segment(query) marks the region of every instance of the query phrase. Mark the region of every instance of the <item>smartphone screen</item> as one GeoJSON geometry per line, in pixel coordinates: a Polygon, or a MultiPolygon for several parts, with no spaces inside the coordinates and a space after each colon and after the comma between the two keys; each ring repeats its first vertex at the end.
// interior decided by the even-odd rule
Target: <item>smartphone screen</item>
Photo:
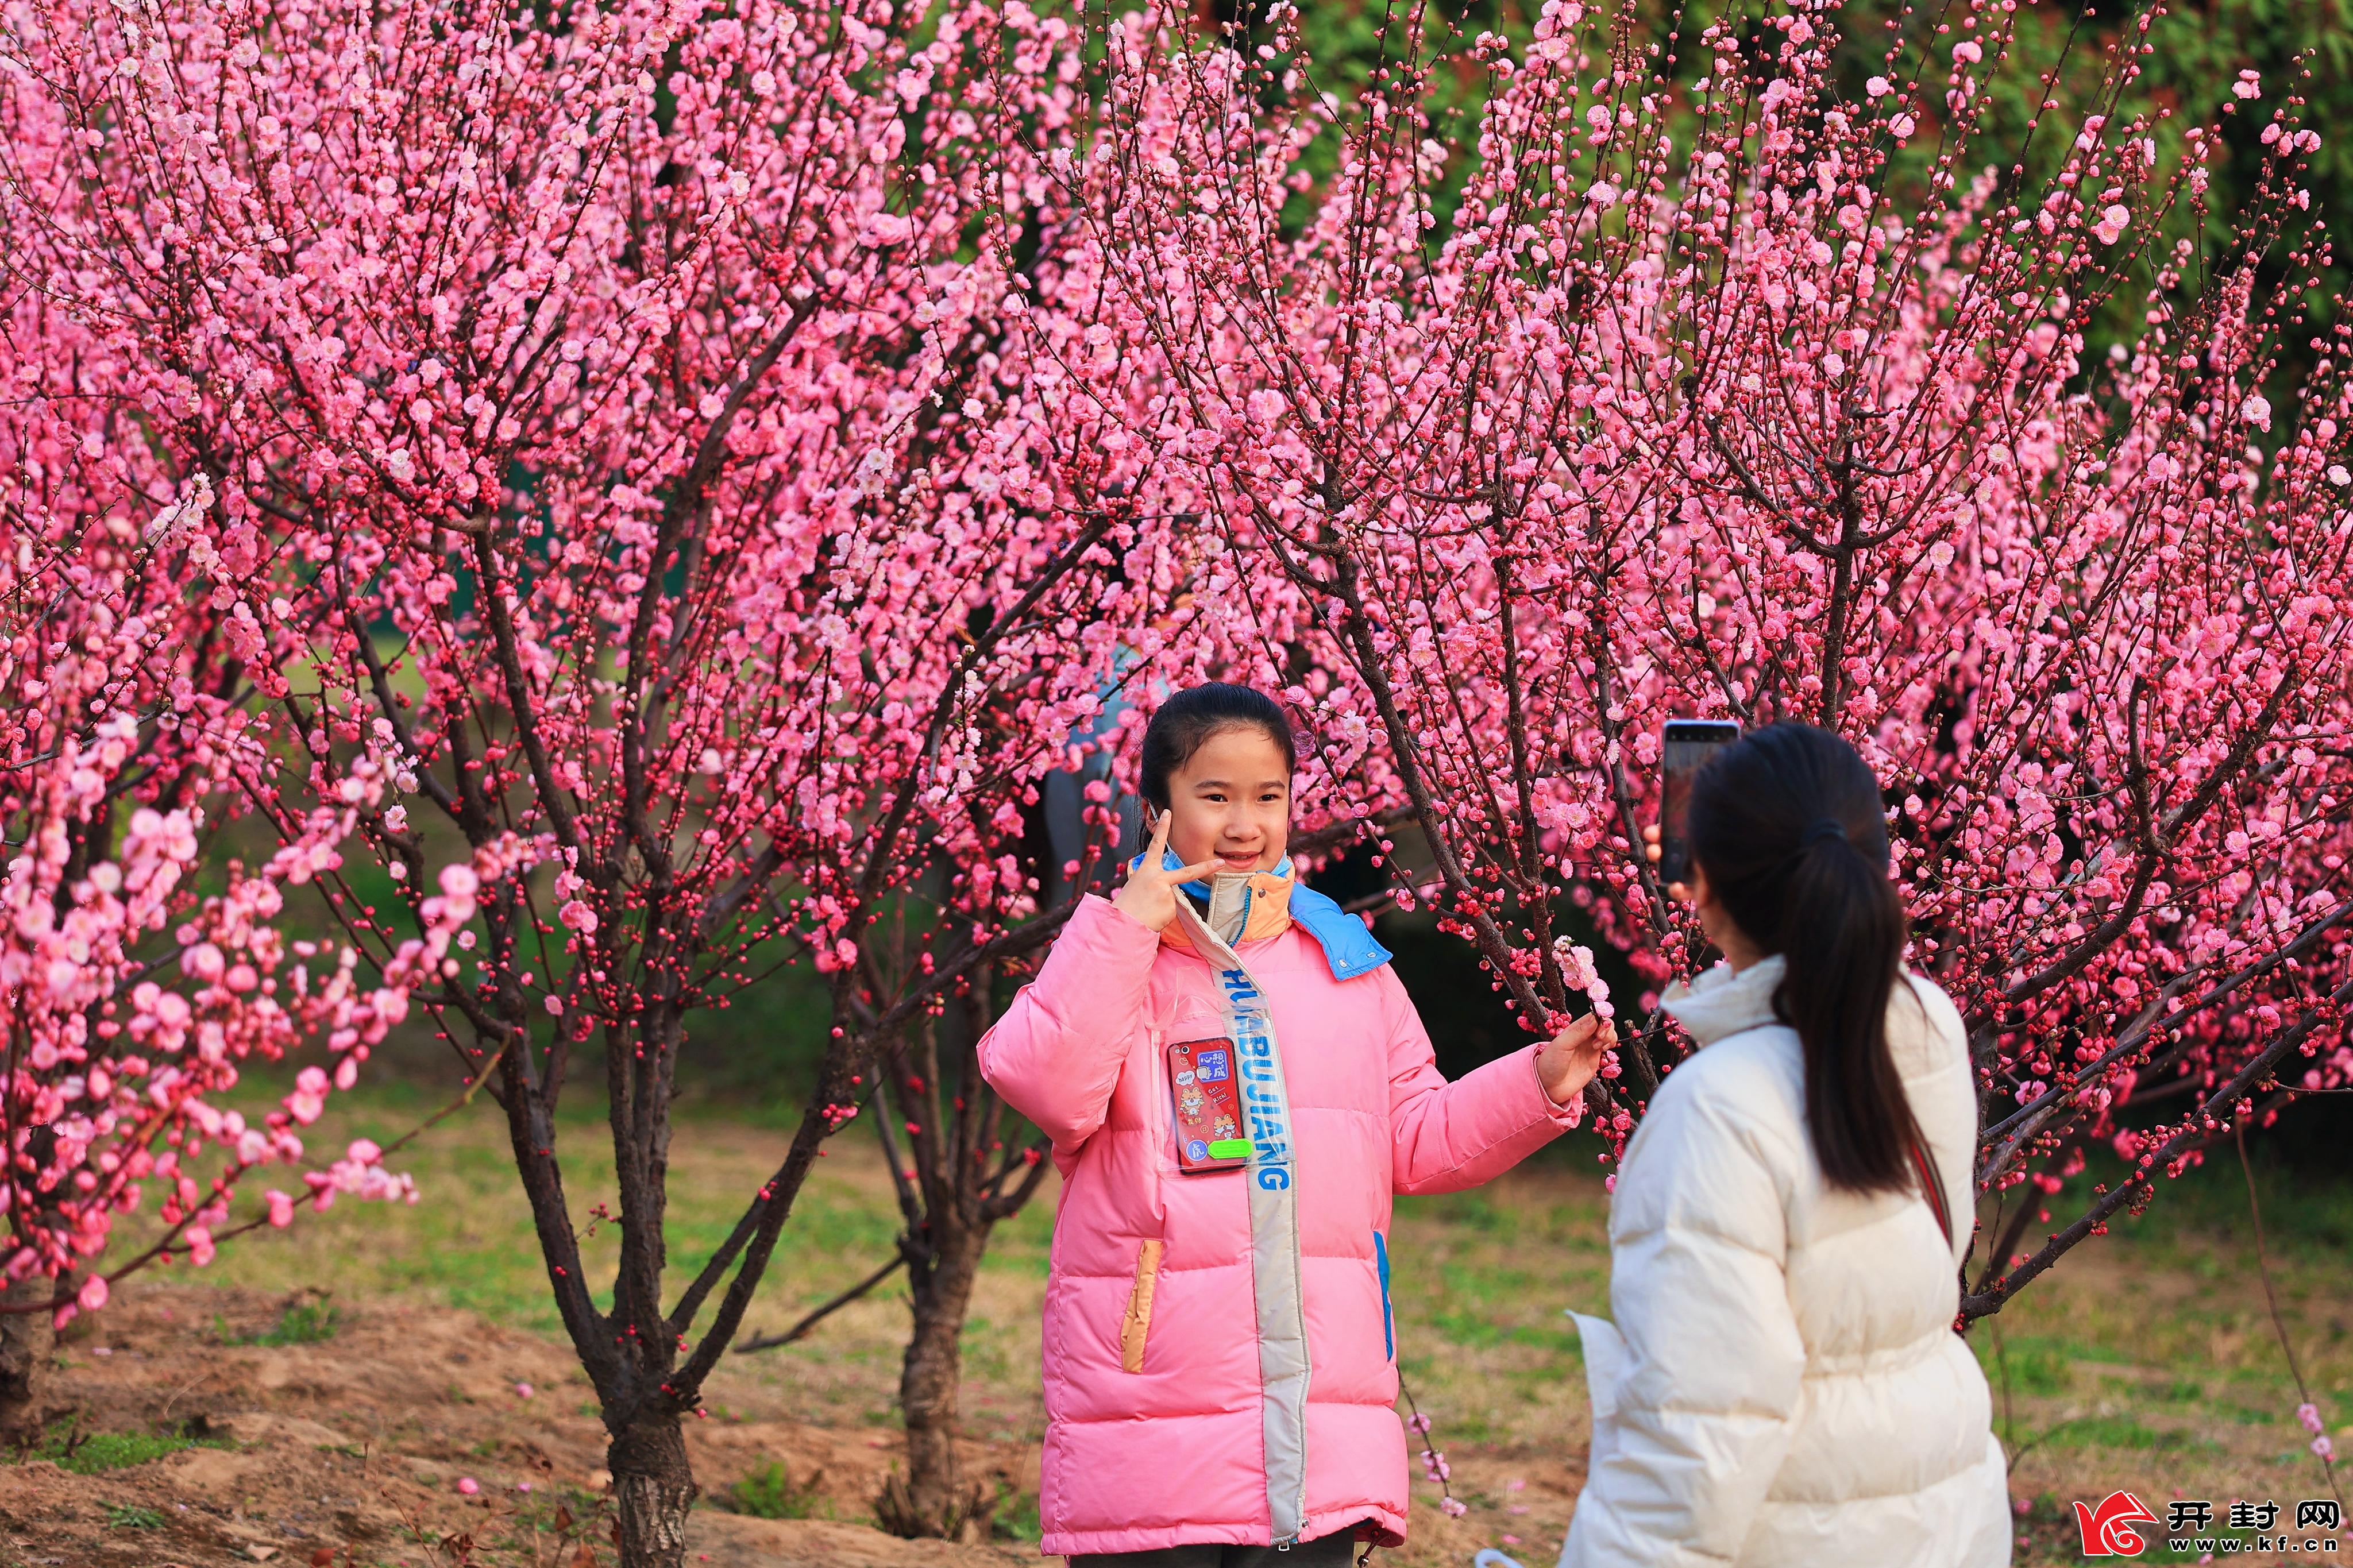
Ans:
{"type": "Polygon", "coordinates": [[[1671,720],[1662,727],[1662,772],[1660,879],[1663,885],[1688,879],[1689,855],[1686,820],[1692,784],[1701,767],[1718,751],[1739,738],[1740,727],[1736,722],[1719,721],[1671,720]]]}

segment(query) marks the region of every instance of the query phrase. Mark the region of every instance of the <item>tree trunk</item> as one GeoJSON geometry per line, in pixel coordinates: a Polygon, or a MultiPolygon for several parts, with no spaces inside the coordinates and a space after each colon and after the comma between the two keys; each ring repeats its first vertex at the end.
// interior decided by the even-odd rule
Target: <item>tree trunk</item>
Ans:
{"type": "Polygon", "coordinates": [[[687,1515],[698,1489],[693,1480],[679,1420],[674,1414],[643,1416],[613,1439],[607,1452],[616,1499],[620,1568],[682,1568],[687,1515]]]}
{"type": "MultiPolygon", "coordinates": [[[[14,1436],[37,1431],[45,1416],[44,1400],[56,1338],[53,1315],[47,1310],[0,1313],[0,1436],[14,1436]]],[[[49,1300],[57,1292],[58,1281],[37,1273],[0,1289],[0,1305],[15,1307],[49,1300]]]]}
{"type": "Polygon", "coordinates": [[[902,1535],[954,1540],[986,1531],[989,1508],[977,1484],[966,1487],[956,1462],[955,1443],[959,1434],[960,1339],[987,1227],[958,1228],[944,1236],[932,1266],[914,1279],[913,1328],[902,1364],[901,1403],[906,1435],[908,1468],[903,1497],[894,1499],[884,1524],[902,1535]]]}

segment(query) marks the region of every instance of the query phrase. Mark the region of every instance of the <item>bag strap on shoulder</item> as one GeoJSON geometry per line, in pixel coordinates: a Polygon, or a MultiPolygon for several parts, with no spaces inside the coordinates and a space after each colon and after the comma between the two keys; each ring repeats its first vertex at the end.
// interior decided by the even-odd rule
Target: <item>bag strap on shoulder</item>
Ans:
{"type": "Polygon", "coordinates": [[[1911,1160],[1926,1199],[1949,1248],[1954,1239],[1954,1230],[1940,1172],[1932,1152],[1928,1150],[1924,1141],[1915,1136],[1908,1144],[1911,1160]]]}

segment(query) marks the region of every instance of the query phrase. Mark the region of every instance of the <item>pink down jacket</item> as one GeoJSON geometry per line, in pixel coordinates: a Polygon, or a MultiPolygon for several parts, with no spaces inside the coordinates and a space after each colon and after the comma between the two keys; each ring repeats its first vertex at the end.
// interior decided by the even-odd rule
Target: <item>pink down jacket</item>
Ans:
{"type": "MultiPolygon", "coordinates": [[[[1087,897],[1039,971],[978,1047],[983,1073],[1006,1100],[1050,1135],[1062,1181],[1041,1331],[1046,1435],[1040,1502],[1045,1553],[1126,1552],[1190,1543],[1271,1543],[1245,1172],[1179,1173],[1164,1047],[1226,1033],[1207,963],[1170,946],[1104,899],[1087,897]]],[[[1268,997],[1293,1117],[1303,1297],[1310,1360],[1304,1540],[1370,1525],[1387,1545],[1402,1542],[1408,1517],[1408,1450],[1400,1418],[1386,1274],[1392,1194],[1460,1190],[1493,1178],[1574,1123],[1543,1094],[1530,1046],[1450,1084],[1436,1068],[1429,1038],[1401,984],[1387,966],[1335,981],[1313,937],[1296,925],[1237,951],[1268,997]]]]}

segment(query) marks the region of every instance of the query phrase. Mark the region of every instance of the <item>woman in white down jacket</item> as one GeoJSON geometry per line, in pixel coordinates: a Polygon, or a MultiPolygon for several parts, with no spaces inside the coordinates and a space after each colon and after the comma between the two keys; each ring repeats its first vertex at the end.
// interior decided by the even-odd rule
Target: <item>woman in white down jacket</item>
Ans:
{"type": "Polygon", "coordinates": [[[1971,1229],[1975,1099],[1961,1020],[1938,987],[1900,967],[1906,920],[1888,872],[1883,804],[1872,773],[1848,743],[1812,727],[1782,722],[1751,733],[1713,758],[1694,782],[1688,813],[1693,880],[1683,888],[1726,961],[1663,1003],[1703,1047],[1666,1077],[1626,1152],[1611,1206],[1611,1323],[1580,1317],[1594,1406],[1593,1451],[1560,1567],[1731,1563],[1979,1568],[2010,1560],[2004,1458],[1991,1432],[1987,1381],[1953,1326],[1971,1229]]]}

